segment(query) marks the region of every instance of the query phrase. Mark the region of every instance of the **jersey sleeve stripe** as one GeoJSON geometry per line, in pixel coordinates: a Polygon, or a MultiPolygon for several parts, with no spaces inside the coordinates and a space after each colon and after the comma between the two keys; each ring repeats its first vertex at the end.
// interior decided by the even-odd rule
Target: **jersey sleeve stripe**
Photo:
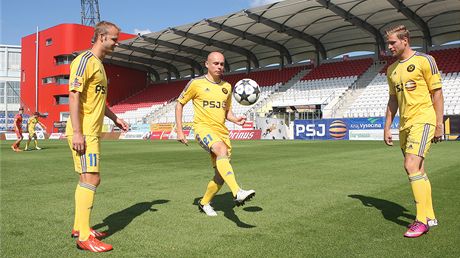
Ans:
{"type": "Polygon", "coordinates": [[[178,98],[179,99],[181,99],[190,86],[194,79],[191,79],[186,85],[178,98]]]}
{"type": "Polygon", "coordinates": [[[432,75],[439,73],[439,71],[437,67],[436,63],[433,57],[429,55],[423,53],[417,52],[417,55],[420,56],[425,57],[428,61],[430,65],[430,68],[432,75]]]}
{"type": "Polygon", "coordinates": [[[192,82],[194,79],[191,79],[186,85],[183,90],[183,92],[187,91],[187,90],[190,86],[192,82]]]}
{"type": "Polygon", "coordinates": [[[432,74],[436,74],[440,72],[439,71],[435,62],[434,58],[432,56],[428,56],[428,58],[430,65],[432,68],[432,74]]]}
{"type": "Polygon", "coordinates": [[[93,54],[89,51],[86,51],[88,52],[84,54],[81,59],[76,73],[77,76],[82,76],[86,68],[86,65],[89,59],[92,55],[93,54]]]}

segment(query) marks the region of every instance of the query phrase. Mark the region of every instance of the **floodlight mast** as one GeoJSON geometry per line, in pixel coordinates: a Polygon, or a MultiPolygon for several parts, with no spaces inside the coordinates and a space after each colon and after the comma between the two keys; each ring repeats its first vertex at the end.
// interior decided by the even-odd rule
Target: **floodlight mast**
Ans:
{"type": "Polygon", "coordinates": [[[83,25],[90,26],[94,27],[100,20],[100,17],[98,0],[81,0],[81,24],[83,25]]]}

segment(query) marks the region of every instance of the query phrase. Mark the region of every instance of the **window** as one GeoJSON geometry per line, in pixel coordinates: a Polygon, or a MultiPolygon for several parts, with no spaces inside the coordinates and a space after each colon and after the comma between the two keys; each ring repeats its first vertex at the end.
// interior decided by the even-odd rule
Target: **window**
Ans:
{"type": "Polygon", "coordinates": [[[0,82],[0,103],[3,104],[4,102],[5,85],[5,82],[0,82]]]}
{"type": "Polygon", "coordinates": [[[18,72],[20,71],[21,63],[21,53],[19,52],[8,52],[8,70],[10,71],[14,71],[18,72]]]}
{"type": "Polygon", "coordinates": [[[61,112],[60,115],[60,121],[67,121],[68,117],[70,116],[70,112],[61,112]]]}
{"type": "Polygon", "coordinates": [[[73,61],[74,57],[73,55],[61,55],[59,56],[55,56],[55,59],[56,65],[60,65],[69,64],[73,61]]]}
{"type": "Polygon", "coordinates": [[[53,42],[51,38],[48,38],[47,40],[46,38],[45,45],[48,46],[52,45],[53,42]]]}
{"type": "Polygon", "coordinates": [[[69,75],[60,75],[62,76],[57,76],[56,79],[56,83],[59,85],[65,85],[69,83],[69,75]]]}
{"type": "Polygon", "coordinates": [[[54,82],[54,77],[47,77],[42,79],[43,84],[49,84],[54,82]]]}
{"type": "Polygon", "coordinates": [[[54,96],[56,101],[56,104],[59,105],[65,104],[69,104],[69,96],[67,95],[57,95],[59,96],[54,96]]]}
{"type": "Polygon", "coordinates": [[[5,103],[4,94],[5,96],[5,87],[6,89],[7,99],[7,103],[11,104],[15,104],[19,103],[20,95],[20,86],[19,82],[15,81],[7,81],[5,82],[0,82],[0,103],[5,103]]]}

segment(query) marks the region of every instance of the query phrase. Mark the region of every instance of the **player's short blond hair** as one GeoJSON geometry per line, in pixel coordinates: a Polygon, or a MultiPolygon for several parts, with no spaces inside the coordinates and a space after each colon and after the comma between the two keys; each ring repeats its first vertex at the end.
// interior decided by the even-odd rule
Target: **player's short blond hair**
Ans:
{"type": "Polygon", "coordinates": [[[97,23],[95,27],[94,28],[94,34],[92,38],[92,43],[95,43],[99,35],[107,34],[110,27],[114,27],[119,31],[121,31],[121,29],[115,24],[111,22],[106,21],[102,21],[98,23],[97,23]]]}
{"type": "Polygon", "coordinates": [[[405,38],[410,42],[410,33],[408,29],[407,29],[405,25],[396,25],[385,30],[386,36],[388,37],[389,35],[396,34],[397,38],[401,40],[405,38]]]}

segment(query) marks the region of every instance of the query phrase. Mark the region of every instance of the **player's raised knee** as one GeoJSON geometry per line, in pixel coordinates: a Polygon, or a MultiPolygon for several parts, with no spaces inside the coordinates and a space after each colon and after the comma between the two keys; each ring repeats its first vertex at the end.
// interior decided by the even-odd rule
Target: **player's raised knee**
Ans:
{"type": "Polygon", "coordinates": [[[226,145],[222,142],[216,142],[211,148],[212,152],[215,154],[218,159],[223,157],[228,158],[227,153],[228,155],[228,149],[226,145]]]}

